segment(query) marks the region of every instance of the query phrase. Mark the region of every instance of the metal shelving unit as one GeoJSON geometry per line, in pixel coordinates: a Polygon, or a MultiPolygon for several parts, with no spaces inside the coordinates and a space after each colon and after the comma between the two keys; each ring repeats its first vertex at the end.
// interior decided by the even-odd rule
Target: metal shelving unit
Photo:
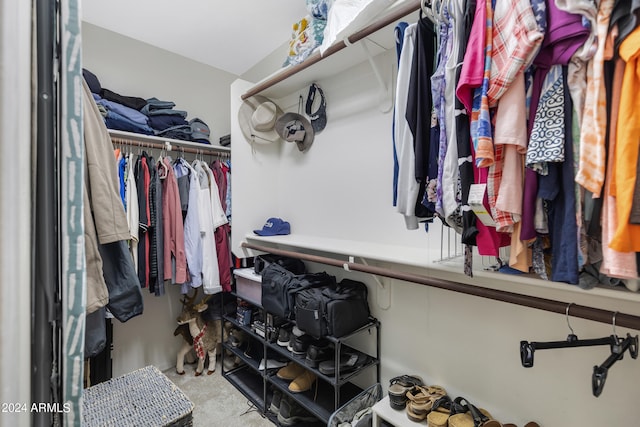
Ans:
{"type": "MultiPolygon", "coordinates": [[[[223,342],[223,347],[241,360],[242,365],[227,372],[222,367],[222,375],[228,380],[259,408],[265,416],[269,415],[268,406],[272,396],[272,386],[291,398],[326,425],[332,413],[341,406],[361,392],[361,388],[350,381],[372,367],[376,367],[376,381],[379,381],[380,373],[379,357],[380,353],[380,322],[372,318],[369,323],[350,334],[341,338],[325,337],[335,346],[335,376],[325,375],[317,369],[307,366],[303,357],[295,354],[259,335],[248,326],[242,324],[233,316],[225,315],[224,319],[247,335],[247,341],[237,348],[227,342],[223,342]],[[274,354],[284,359],[296,362],[315,374],[317,378],[310,391],[299,393],[291,393],[288,388],[289,382],[276,377],[277,369],[259,370],[260,360],[271,358],[274,354]],[[369,355],[369,360],[362,366],[355,370],[341,375],[339,366],[340,352],[352,349],[343,344],[344,340],[365,332],[376,329],[376,355],[369,355]],[[261,344],[251,348],[251,354],[247,355],[246,344],[254,346],[254,342],[261,344]]],[[[260,305],[248,301],[252,306],[262,310],[265,325],[267,314],[260,305]]]]}

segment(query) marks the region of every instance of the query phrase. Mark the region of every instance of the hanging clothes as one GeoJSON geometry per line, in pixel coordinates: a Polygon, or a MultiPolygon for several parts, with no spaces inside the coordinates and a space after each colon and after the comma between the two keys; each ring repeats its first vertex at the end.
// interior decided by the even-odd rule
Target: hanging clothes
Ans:
{"type": "Polygon", "coordinates": [[[398,179],[398,188],[396,210],[404,216],[406,228],[410,230],[418,228],[418,218],[416,217],[415,206],[419,191],[419,185],[415,179],[415,153],[413,147],[413,137],[405,116],[407,109],[407,101],[409,94],[409,86],[417,28],[417,24],[411,24],[406,29],[404,35],[403,49],[401,53],[400,62],[396,84],[395,121],[395,147],[398,157],[399,166],[398,179]]]}
{"type": "Polygon", "coordinates": [[[215,230],[211,185],[211,180],[206,163],[197,160],[192,164],[198,176],[198,180],[200,185],[198,204],[199,208],[200,230],[200,235],[202,246],[202,281],[204,292],[208,294],[216,293],[221,289],[220,282],[217,254],[215,247],[215,238],[214,234],[215,230]]]}
{"type": "Polygon", "coordinates": [[[181,284],[187,282],[187,264],[185,248],[185,236],[183,224],[182,211],[179,194],[178,184],[170,160],[166,157],[159,161],[160,165],[158,169],[162,187],[162,209],[163,247],[164,267],[162,273],[162,280],[169,280],[174,284],[181,284]]]}
{"type": "Polygon", "coordinates": [[[189,179],[188,202],[188,208],[184,217],[183,229],[184,233],[185,255],[189,272],[187,281],[182,286],[182,293],[187,294],[191,287],[196,288],[202,286],[202,273],[203,251],[202,239],[200,235],[200,182],[196,171],[184,158],[178,158],[173,166],[174,172],[178,179],[185,178],[189,179]]]}
{"type": "Polygon", "coordinates": [[[619,107],[619,115],[617,125],[617,134],[614,169],[615,193],[617,204],[617,210],[618,226],[610,244],[611,249],[621,252],[640,252],[640,225],[630,223],[630,214],[633,200],[636,177],[636,166],[638,159],[638,141],[640,137],[640,120],[638,116],[640,109],[640,100],[637,95],[640,90],[640,81],[638,77],[640,70],[640,62],[638,58],[640,54],[640,26],[630,33],[620,45],[619,54],[626,63],[622,86],[622,90],[619,107]]]}
{"type": "Polygon", "coordinates": [[[129,153],[127,157],[127,171],[125,196],[126,200],[125,205],[130,238],[129,248],[136,271],[138,271],[138,253],[139,231],[139,210],[137,186],[135,179],[135,166],[136,162],[133,153],[129,153]]]}

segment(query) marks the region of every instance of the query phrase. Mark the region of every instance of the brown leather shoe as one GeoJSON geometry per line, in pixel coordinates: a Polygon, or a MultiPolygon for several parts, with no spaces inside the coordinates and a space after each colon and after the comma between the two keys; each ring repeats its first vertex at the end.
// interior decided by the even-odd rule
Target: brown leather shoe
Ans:
{"type": "Polygon", "coordinates": [[[287,365],[279,369],[276,375],[278,378],[286,380],[294,380],[304,372],[306,371],[302,366],[294,362],[289,362],[287,365]]]}
{"type": "Polygon", "coordinates": [[[288,388],[290,392],[297,393],[303,392],[309,390],[310,390],[313,384],[317,379],[316,375],[309,371],[305,370],[302,374],[297,377],[290,383],[288,388]]]}

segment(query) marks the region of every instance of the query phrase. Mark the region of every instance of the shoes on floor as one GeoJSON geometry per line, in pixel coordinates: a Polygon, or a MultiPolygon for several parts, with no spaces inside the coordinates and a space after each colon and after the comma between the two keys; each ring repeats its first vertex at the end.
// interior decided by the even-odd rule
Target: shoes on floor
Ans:
{"type": "Polygon", "coordinates": [[[283,395],[281,400],[277,418],[279,423],[285,426],[289,426],[300,423],[312,423],[318,421],[317,418],[293,400],[283,395]]]}
{"type": "Polygon", "coordinates": [[[299,393],[304,392],[311,389],[312,385],[317,381],[317,376],[310,371],[304,369],[304,372],[294,379],[289,385],[288,389],[293,393],[299,393]]]}
{"type": "Polygon", "coordinates": [[[289,362],[287,365],[279,369],[276,374],[277,377],[284,380],[294,380],[304,372],[306,371],[302,366],[294,362],[289,362]]]}

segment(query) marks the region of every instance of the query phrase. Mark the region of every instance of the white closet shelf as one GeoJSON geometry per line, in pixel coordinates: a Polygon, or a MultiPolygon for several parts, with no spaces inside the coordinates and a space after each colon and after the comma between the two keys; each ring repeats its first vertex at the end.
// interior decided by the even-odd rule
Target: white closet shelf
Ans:
{"type": "Polygon", "coordinates": [[[367,61],[368,57],[365,50],[356,44],[364,43],[372,56],[377,55],[395,46],[395,41],[390,28],[409,14],[418,10],[420,6],[420,0],[397,0],[387,8],[380,18],[363,28],[351,34],[344,40],[336,41],[321,55],[318,49],[303,62],[295,65],[284,67],[257,83],[241,96],[243,100],[253,95],[260,94],[275,99],[279,99],[309,85],[314,82],[336,75],[358,64],[367,61]],[[390,30],[385,32],[379,30],[390,30]]]}
{"type": "Polygon", "coordinates": [[[188,149],[184,151],[193,152],[198,151],[203,152],[226,153],[230,153],[231,148],[217,145],[212,145],[194,142],[154,136],[110,129],[108,131],[112,139],[132,142],[144,147],[146,144],[152,148],[164,148],[170,151],[180,151],[180,147],[188,149]]]}
{"type": "Polygon", "coordinates": [[[576,285],[542,280],[533,275],[513,275],[483,270],[481,256],[474,256],[473,279],[463,274],[463,261],[461,257],[439,262],[440,249],[420,248],[361,241],[349,240],[294,234],[279,236],[259,236],[252,233],[244,236],[247,242],[276,248],[309,253],[323,253],[344,256],[345,262],[349,262],[349,257],[354,257],[356,263],[361,262],[360,258],[367,262],[392,264],[397,270],[416,269],[430,277],[495,289],[506,290],[528,295],[547,298],[552,294],[561,294],[565,300],[578,303],[583,298],[590,299],[594,297],[612,304],[622,301],[640,304],[640,293],[632,292],[621,286],[614,288],[598,287],[588,290],[581,289],[576,285]]]}

